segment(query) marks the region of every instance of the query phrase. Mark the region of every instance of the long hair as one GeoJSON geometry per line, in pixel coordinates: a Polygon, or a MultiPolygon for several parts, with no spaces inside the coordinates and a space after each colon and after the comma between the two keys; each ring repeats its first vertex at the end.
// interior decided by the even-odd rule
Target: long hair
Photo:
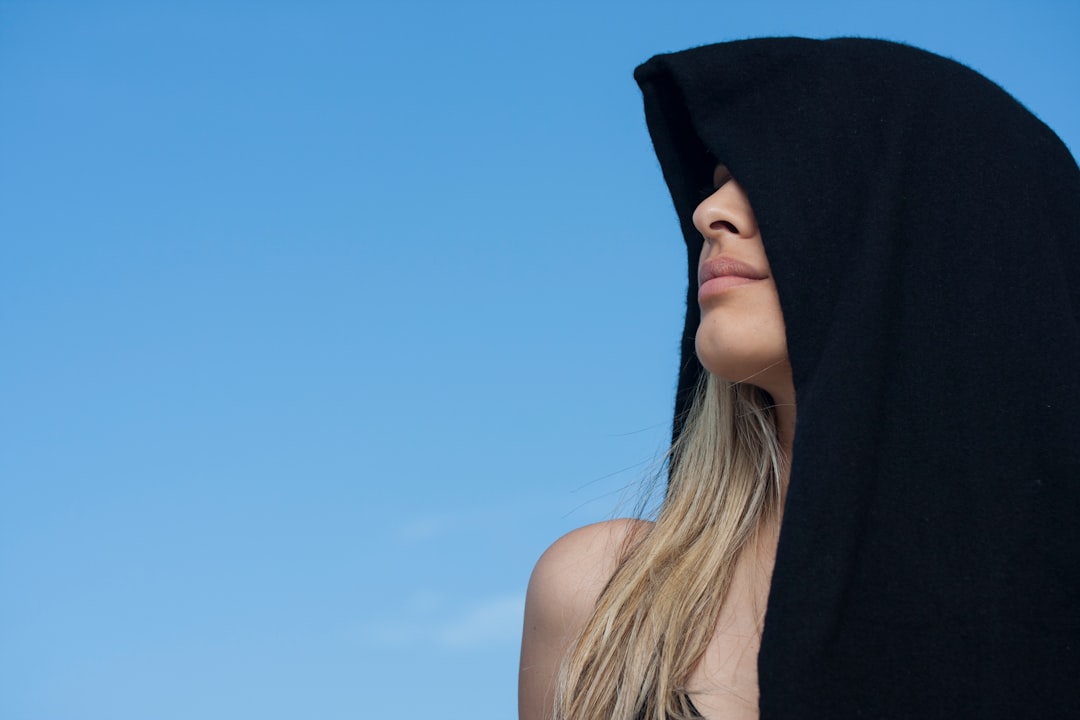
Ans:
{"type": "Polygon", "coordinates": [[[731,584],[734,563],[765,517],[778,511],[783,458],[769,396],[754,386],[724,382],[705,371],[697,386],[683,429],[668,454],[669,486],[653,526],[639,539],[629,538],[619,565],[603,592],[591,617],[565,657],[556,683],[555,716],[558,720],[672,720],[691,717],[684,683],[706,650],[731,584]]]}

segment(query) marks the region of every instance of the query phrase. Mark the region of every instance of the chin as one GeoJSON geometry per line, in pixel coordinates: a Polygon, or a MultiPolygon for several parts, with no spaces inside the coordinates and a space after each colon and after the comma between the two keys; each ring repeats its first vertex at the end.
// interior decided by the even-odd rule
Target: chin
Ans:
{"type": "Polygon", "coordinates": [[[704,339],[699,336],[696,345],[698,359],[706,370],[715,376],[729,382],[752,384],[771,393],[786,380],[790,384],[790,368],[785,347],[781,348],[734,346],[729,342],[719,342],[715,339],[704,339]]]}

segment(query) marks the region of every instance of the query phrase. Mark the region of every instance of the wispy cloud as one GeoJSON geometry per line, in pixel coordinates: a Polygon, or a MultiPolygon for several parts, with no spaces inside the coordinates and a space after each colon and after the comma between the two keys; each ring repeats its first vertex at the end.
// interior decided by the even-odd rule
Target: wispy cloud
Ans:
{"type": "Polygon", "coordinates": [[[424,629],[418,625],[405,623],[390,623],[384,624],[367,626],[364,633],[367,639],[380,647],[391,648],[407,648],[424,641],[424,629]]]}
{"type": "Polygon", "coordinates": [[[489,598],[475,604],[453,620],[442,627],[437,636],[439,640],[444,646],[460,648],[509,642],[518,642],[520,638],[525,597],[523,593],[509,595],[503,595],[489,598]]]}
{"type": "Polygon", "coordinates": [[[451,522],[446,518],[434,516],[422,517],[412,518],[395,529],[393,536],[397,542],[407,545],[413,545],[439,536],[450,530],[451,522]]]}
{"type": "Polygon", "coordinates": [[[404,648],[433,642],[448,650],[459,650],[515,644],[520,641],[525,598],[523,593],[502,594],[479,599],[456,613],[449,612],[445,596],[431,591],[415,593],[405,599],[395,617],[386,617],[381,621],[364,624],[362,632],[367,641],[386,648],[404,648]]]}

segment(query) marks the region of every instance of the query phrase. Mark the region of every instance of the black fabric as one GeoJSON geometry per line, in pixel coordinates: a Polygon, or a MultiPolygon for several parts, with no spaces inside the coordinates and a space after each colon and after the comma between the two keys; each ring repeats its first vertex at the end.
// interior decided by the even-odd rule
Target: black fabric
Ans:
{"type": "Polygon", "coordinates": [[[675,432],[700,369],[692,341],[698,321],[696,265],[701,242],[689,219],[716,161],[723,161],[746,190],[758,220],[782,304],[796,391],[797,421],[790,482],[759,660],[762,718],[957,718],[1080,717],[1080,170],[1058,137],[999,87],[960,64],[911,47],[875,40],[773,38],[722,44],[656,57],[637,69],[651,135],[688,244],[688,289],[675,432]]]}

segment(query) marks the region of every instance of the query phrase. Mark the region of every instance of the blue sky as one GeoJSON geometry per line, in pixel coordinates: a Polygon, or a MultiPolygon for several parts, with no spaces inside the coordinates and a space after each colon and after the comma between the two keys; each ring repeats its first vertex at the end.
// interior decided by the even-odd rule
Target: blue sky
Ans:
{"type": "Polygon", "coordinates": [[[1019,2],[453,2],[1,2],[0,7],[0,717],[10,720],[440,717],[496,720],[513,716],[520,613],[529,570],[544,547],[570,528],[628,511],[668,437],[683,292],[681,239],[646,133],[632,68],[656,52],[758,35],[875,36],[910,42],[968,63],[1004,86],[1058,132],[1075,153],[1080,146],[1080,6],[1071,0],[1019,2]]]}

